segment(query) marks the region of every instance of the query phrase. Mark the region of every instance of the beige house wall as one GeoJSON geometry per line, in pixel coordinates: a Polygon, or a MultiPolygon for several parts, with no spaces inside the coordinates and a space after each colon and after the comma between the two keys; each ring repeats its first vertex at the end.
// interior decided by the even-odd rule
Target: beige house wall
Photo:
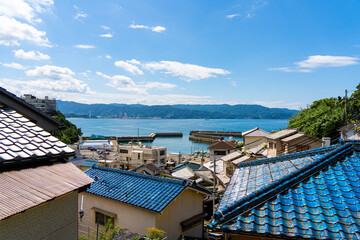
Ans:
{"type": "Polygon", "coordinates": [[[322,143],[321,141],[317,141],[308,137],[309,136],[306,136],[299,138],[289,142],[285,146],[285,154],[297,152],[296,145],[297,147],[300,143],[300,146],[308,146],[310,150],[311,149],[318,148],[322,147],[322,143]],[[309,144],[307,144],[303,145],[302,142],[309,142],[309,144]]]}
{"type": "Polygon", "coordinates": [[[281,150],[282,148],[280,140],[268,140],[267,144],[268,148],[268,152],[267,157],[270,158],[270,157],[274,157],[278,156],[278,154],[281,150]],[[274,145],[275,143],[276,145],[276,147],[270,148],[270,143],[273,143],[273,147],[274,145]]]}
{"type": "Polygon", "coordinates": [[[182,235],[198,237],[202,237],[202,223],[189,230],[183,233],[182,234],[180,222],[181,222],[203,212],[203,203],[204,195],[188,189],[183,191],[180,195],[165,208],[161,214],[153,212],[114,200],[84,192],[79,195],[79,210],[81,207],[81,200],[84,195],[83,203],[84,216],[80,222],[79,220],[79,236],[83,235],[90,236],[92,231],[96,232],[95,215],[95,210],[91,210],[94,207],[116,215],[114,222],[117,225],[121,228],[127,228],[133,232],[143,235],[145,235],[147,228],[155,227],[166,232],[166,234],[169,240],[176,240],[182,235]]]}
{"type": "Polygon", "coordinates": [[[151,212],[137,207],[114,200],[92,194],[84,192],[79,195],[79,209],[81,209],[82,196],[84,196],[83,201],[84,216],[80,222],[79,220],[79,236],[83,235],[90,236],[92,231],[96,232],[95,215],[95,210],[92,210],[94,207],[102,210],[116,215],[113,223],[121,228],[127,228],[131,231],[140,234],[146,234],[146,228],[152,227],[156,227],[155,221],[155,217],[156,213],[151,212]]]}
{"type": "Polygon", "coordinates": [[[47,240],[77,240],[78,212],[77,202],[78,198],[78,192],[76,190],[35,207],[0,221],[0,239],[15,240],[40,240],[38,239],[47,240]]]}
{"type": "Polygon", "coordinates": [[[244,150],[249,149],[262,143],[265,143],[266,142],[266,138],[264,137],[257,137],[247,136],[249,137],[244,136],[243,138],[244,146],[244,150]],[[264,141],[261,141],[262,140],[264,141]],[[255,144],[252,144],[253,143],[255,144]]]}
{"type": "Polygon", "coordinates": [[[169,240],[176,240],[182,235],[194,237],[202,237],[202,232],[203,226],[200,224],[182,233],[180,222],[181,222],[203,212],[203,203],[204,195],[194,191],[188,189],[184,191],[173,201],[164,209],[161,215],[156,215],[156,227],[166,232],[169,240]]]}

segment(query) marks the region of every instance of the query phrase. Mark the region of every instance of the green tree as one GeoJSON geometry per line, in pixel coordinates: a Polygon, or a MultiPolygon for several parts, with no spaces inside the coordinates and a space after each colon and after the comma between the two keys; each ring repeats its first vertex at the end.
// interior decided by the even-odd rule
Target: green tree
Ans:
{"type": "Polygon", "coordinates": [[[147,228],[147,232],[146,236],[148,239],[155,240],[160,240],[164,238],[165,232],[165,231],[160,230],[156,228],[147,228]]]}
{"type": "Polygon", "coordinates": [[[52,117],[54,118],[61,122],[64,126],[66,128],[54,132],[53,135],[58,138],[63,142],[67,144],[71,144],[77,142],[82,134],[81,129],[76,127],[77,126],[67,120],[66,119],[62,113],[60,111],[56,111],[55,115],[52,117]]]}
{"type": "Polygon", "coordinates": [[[325,137],[333,137],[338,135],[337,129],[346,124],[345,123],[345,101],[333,98],[326,98],[314,102],[309,106],[307,108],[303,109],[296,115],[289,120],[289,128],[296,128],[307,133],[320,138],[325,137]]]}

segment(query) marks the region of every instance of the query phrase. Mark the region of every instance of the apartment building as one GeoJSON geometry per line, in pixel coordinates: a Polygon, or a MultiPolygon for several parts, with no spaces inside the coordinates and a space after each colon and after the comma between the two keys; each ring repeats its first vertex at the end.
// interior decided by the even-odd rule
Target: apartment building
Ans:
{"type": "Polygon", "coordinates": [[[167,148],[165,147],[154,146],[144,145],[141,144],[137,145],[127,144],[129,145],[119,145],[118,148],[120,163],[123,167],[134,166],[139,166],[143,164],[152,163],[158,165],[166,165],[167,148]]]}
{"type": "Polygon", "coordinates": [[[54,99],[49,99],[48,95],[47,97],[46,95],[43,99],[37,98],[37,97],[30,94],[24,94],[22,97],[22,99],[31,104],[37,108],[43,111],[43,112],[51,114],[52,113],[56,111],[56,100],[54,99]]]}

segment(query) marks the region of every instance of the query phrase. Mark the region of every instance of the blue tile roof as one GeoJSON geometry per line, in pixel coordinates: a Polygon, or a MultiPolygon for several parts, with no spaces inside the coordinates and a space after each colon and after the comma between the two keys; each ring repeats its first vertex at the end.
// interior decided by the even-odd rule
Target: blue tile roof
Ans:
{"type": "Polygon", "coordinates": [[[214,216],[211,227],[220,228],[225,232],[265,234],[286,237],[297,237],[319,239],[360,239],[360,156],[358,152],[360,142],[353,141],[344,144],[302,152],[280,157],[261,160],[239,165],[235,172],[214,216]]]}
{"type": "Polygon", "coordinates": [[[147,175],[139,173],[115,169],[98,166],[91,166],[93,167],[85,171],[86,174],[95,180],[91,185],[87,192],[115,200],[119,201],[149,210],[157,212],[160,212],[185,189],[189,186],[188,182],[184,180],[177,180],[147,175]]]}
{"type": "Polygon", "coordinates": [[[186,167],[188,167],[193,170],[198,170],[201,166],[201,165],[196,163],[190,162],[186,161],[188,162],[184,162],[179,164],[175,167],[170,170],[171,172],[175,172],[182,169],[186,167]]]}

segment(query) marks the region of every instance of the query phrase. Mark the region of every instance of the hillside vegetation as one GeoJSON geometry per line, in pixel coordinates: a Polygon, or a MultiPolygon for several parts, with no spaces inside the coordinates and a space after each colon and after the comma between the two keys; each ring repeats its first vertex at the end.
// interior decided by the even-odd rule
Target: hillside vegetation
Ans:
{"type": "Polygon", "coordinates": [[[360,83],[356,89],[357,89],[348,99],[336,98],[328,98],[319,100],[314,102],[306,108],[301,110],[298,114],[292,117],[289,121],[289,127],[298,129],[312,135],[316,136],[320,138],[325,137],[336,137],[338,134],[337,130],[348,123],[358,121],[360,114],[360,83]],[[345,119],[345,104],[346,106],[347,117],[345,119]]]}
{"type": "Polygon", "coordinates": [[[57,101],[58,109],[67,117],[88,117],[90,112],[93,117],[114,118],[124,117],[125,115],[130,118],[152,118],[157,117],[167,119],[287,119],[299,112],[297,110],[293,110],[277,108],[269,108],[258,105],[198,105],[160,105],[150,106],[137,104],[133,105],[121,104],[83,104],[74,102],[62,101],[57,101]]]}

